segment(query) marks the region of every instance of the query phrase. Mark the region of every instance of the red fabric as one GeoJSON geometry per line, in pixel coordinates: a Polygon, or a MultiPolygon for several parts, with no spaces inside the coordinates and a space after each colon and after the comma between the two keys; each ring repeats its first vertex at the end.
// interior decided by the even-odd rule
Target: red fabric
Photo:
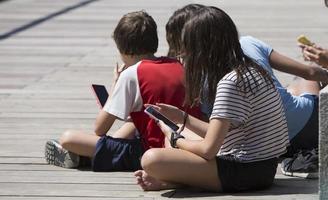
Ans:
{"type": "MultiPolygon", "coordinates": [[[[176,106],[181,109],[185,109],[182,106],[184,101],[185,91],[183,83],[184,70],[182,65],[176,60],[164,57],[162,57],[156,60],[144,60],[138,65],[137,72],[141,96],[144,104],[149,104],[164,103],[176,106]]],[[[157,148],[164,147],[164,135],[153,119],[151,119],[148,115],[144,113],[144,106],[141,112],[132,112],[130,115],[141,136],[144,148],[146,150],[150,148],[157,148]]],[[[189,113],[197,117],[201,116],[199,108],[193,108],[189,113]]]]}

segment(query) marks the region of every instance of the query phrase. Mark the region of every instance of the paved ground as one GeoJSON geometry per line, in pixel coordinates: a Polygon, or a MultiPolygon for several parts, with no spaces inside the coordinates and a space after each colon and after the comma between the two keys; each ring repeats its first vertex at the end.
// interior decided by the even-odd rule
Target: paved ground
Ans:
{"type": "MultiPolygon", "coordinates": [[[[149,12],[157,21],[160,40],[159,54],[165,54],[167,47],[165,40],[164,25],[174,10],[188,3],[198,1],[178,0],[167,1],[135,0],[109,1],[103,0],[81,1],[77,0],[10,0],[0,2],[0,199],[150,199],[169,198],[236,199],[318,199],[317,180],[307,180],[285,177],[278,172],[274,185],[271,189],[252,193],[232,194],[217,194],[186,190],[151,192],[143,192],[135,185],[132,173],[94,173],[89,171],[69,170],[46,165],[43,156],[43,150],[46,140],[59,137],[65,129],[72,128],[91,131],[98,108],[90,90],[90,83],[110,84],[113,68],[119,57],[114,44],[110,37],[119,18],[126,12],[143,9],[149,12]]],[[[235,21],[242,35],[253,35],[269,43],[278,51],[299,60],[300,55],[295,43],[295,38],[302,33],[307,35],[314,41],[328,46],[328,8],[324,7],[323,1],[293,0],[262,1],[258,0],[211,1],[207,0],[200,3],[218,6],[226,10],[235,21]]],[[[293,77],[279,73],[279,78],[288,86],[293,77]]],[[[116,129],[121,124],[117,122],[116,129]]]]}

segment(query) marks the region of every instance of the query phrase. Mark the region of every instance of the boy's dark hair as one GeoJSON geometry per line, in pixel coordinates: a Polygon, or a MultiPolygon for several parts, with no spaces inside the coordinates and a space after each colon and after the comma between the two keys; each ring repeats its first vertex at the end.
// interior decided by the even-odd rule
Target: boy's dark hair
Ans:
{"type": "Polygon", "coordinates": [[[120,20],[113,33],[113,38],[116,44],[118,49],[121,54],[130,55],[140,55],[152,53],[154,54],[157,51],[158,45],[157,26],[153,18],[144,11],[139,11],[135,12],[132,12],[124,15],[120,20]]]}

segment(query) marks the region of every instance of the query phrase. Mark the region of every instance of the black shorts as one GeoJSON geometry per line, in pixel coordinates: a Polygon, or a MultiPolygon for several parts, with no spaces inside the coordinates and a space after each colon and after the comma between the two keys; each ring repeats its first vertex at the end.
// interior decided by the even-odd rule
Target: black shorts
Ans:
{"type": "Polygon", "coordinates": [[[242,163],[237,161],[231,156],[220,156],[216,158],[217,165],[218,171],[218,175],[222,186],[223,192],[239,192],[264,189],[269,187],[272,185],[276,172],[277,165],[279,160],[276,158],[266,160],[247,163],[242,163]]]}
{"type": "Polygon", "coordinates": [[[319,128],[318,111],[319,107],[318,106],[318,96],[316,95],[312,95],[314,99],[314,104],[313,111],[310,118],[307,122],[303,128],[290,142],[291,145],[288,148],[287,157],[289,157],[293,155],[299,151],[302,150],[306,149],[307,150],[311,150],[315,148],[318,148],[319,132],[319,128]]]}
{"type": "Polygon", "coordinates": [[[144,151],[142,147],[140,139],[130,139],[114,138],[110,136],[102,136],[98,141],[96,145],[96,151],[92,159],[92,170],[97,172],[102,171],[133,171],[141,169],[140,159],[144,151]]]}

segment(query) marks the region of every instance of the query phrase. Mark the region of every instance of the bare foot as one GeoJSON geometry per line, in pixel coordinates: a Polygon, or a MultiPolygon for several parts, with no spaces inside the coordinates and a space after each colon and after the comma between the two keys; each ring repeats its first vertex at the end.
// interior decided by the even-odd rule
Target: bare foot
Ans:
{"type": "Polygon", "coordinates": [[[170,184],[162,181],[160,181],[150,176],[143,170],[139,170],[134,173],[137,181],[137,184],[141,186],[141,188],[145,191],[156,191],[166,189],[171,189],[175,188],[175,186],[174,184],[170,184]]]}

